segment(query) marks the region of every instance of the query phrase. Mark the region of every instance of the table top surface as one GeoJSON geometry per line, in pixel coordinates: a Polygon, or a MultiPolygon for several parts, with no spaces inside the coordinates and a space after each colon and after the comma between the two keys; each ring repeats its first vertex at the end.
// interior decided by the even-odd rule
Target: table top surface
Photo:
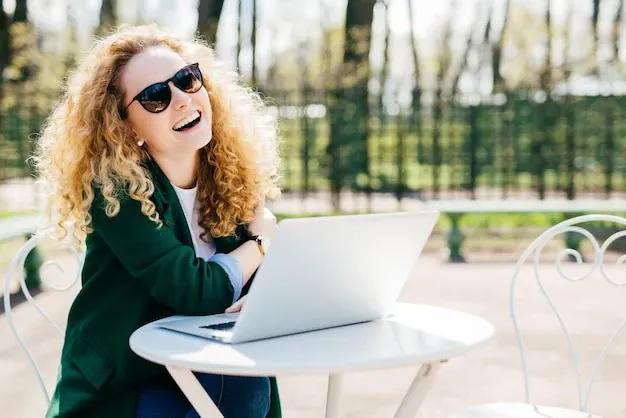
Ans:
{"type": "Polygon", "coordinates": [[[494,199],[492,200],[436,200],[425,202],[423,206],[427,209],[435,209],[447,213],[482,212],[488,212],[495,213],[499,212],[506,213],[538,211],[545,212],[573,213],[588,212],[626,212],[626,200],[622,199],[604,200],[597,199],[557,200],[558,199],[550,200],[498,200],[494,199]]]}
{"type": "Polygon", "coordinates": [[[438,307],[404,303],[396,303],[387,318],[369,322],[233,345],[221,343],[160,328],[158,324],[181,316],[167,318],[145,325],[134,332],[130,339],[131,349],[140,356],[155,363],[208,373],[257,376],[267,376],[315,372],[334,373],[412,365],[426,361],[442,360],[461,355],[491,338],[494,332],[493,325],[483,318],[457,311],[438,307]]]}

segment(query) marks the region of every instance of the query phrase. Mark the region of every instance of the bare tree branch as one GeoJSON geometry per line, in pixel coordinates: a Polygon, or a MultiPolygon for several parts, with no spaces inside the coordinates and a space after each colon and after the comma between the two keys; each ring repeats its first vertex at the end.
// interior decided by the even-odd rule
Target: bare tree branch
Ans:
{"type": "Polygon", "coordinates": [[[257,0],[252,0],[252,33],[251,37],[252,51],[252,57],[251,80],[251,84],[256,87],[257,83],[257,29],[257,0]]]}
{"type": "Polygon", "coordinates": [[[501,92],[505,90],[505,81],[501,73],[502,59],[502,52],[504,43],[505,35],[509,20],[510,8],[511,1],[507,0],[505,5],[503,21],[502,27],[496,41],[493,41],[492,46],[492,65],[493,87],[494,92],[501,92]]]}
{"type": "Polygon", "coordinates": [[[415,28],[413,11],[412,2],[414,0],[407,0],[408,11],[409,17],[410,33],[411,43],[411,49],[413,62],[415,82],[415,86],[417,89],[421,85],[420,76],[419,57],[418,48],[418,44],[415,32],[415,28]]]}
{"type": "Polygon", "coordinates": [[[572,25],[574,5],[570,4],[568,8],[563,38],[564,38],[563,47],[563,68],[564,78],[566,82],[570,80],[569,79],[573,70],[570,53],[571,49],[571,25],[572,25]]]}
{"type": "Polygon", "coordinates": [[[389,65],[389,49],[391,30],[390,28],[391,26],[390,16],[388,10],[388,6],[387,2],[381,1],[384,6],[385,14],[385,32],[383,54],[383,61],[380,74],[380,96],[379,96],[381,103],[385,92],[387,84],[388,73],[389,65]]]}
{"type": "Polygon", "coordinates": [[[237,19],[237,35],[236,58],[236,63],[238,71],[241,71],[240,54],[241,56],[242,44],[243,40],[242,37],[242,19],[243,15],[242,10],[242,4],[243,0],[238,0],[237,19]]]}
{"type": "Polygon", "coordinates": [[[592,0],[593,4],[592,22],[593,38],[594,39],[593,46],[593,55],[596,60],[596,64],[595,66],[597,71],[597,64],[598,44],[599,40],[598,23],[599,19],[600,9],[601,0],[592,0]]]}
{"type": "Polygon", "coordinates": [[[214,44],[216,40],[216,36],[222,9],[223,9],[224,0],[199,0],[198,5],[198,11],[197,32],[210,44],[214,44]]]}
{"type": "Polygon", "coordinates": [[[613,57],[613,64],[619,62],[620,44],[620,40],[622,32],[622,24],[624,1],[622,0],[618,0],[618,6],[614,17],[613,24],[612,35],[613,57]]]}
{"type": "Polygon", "coordinates": [[[551,88],[552,80],[552,35],[551,12],[551,0],[547,0],[547,5],[545,13],[546,39],[546,54],[543,67],[540,74],[540,86],[542,90],[549,92],[551,88]]]}
{"type": "Polygon", "coordinates": [[[455,73],[454,72],[451,88],[451,94],[454,98],[458,90],[460,78],[466,70],[468,65],[468,58],[473,46],[476,43],[474,38],[479,31],[480,27],[480,20],[484,4],[481,2],[478,7],[479,7],[474,17],[474,21],[467,37],[458,67],[455,73]]]}

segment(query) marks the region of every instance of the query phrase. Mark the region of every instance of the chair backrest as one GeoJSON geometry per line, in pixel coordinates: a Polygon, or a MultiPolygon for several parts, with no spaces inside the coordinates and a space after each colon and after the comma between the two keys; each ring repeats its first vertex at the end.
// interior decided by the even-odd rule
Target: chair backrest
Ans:
{"type": "MultiPolygon", "coordinates": [[[[28,348],[15,324],[11,308],[11,299],[10,286],[13,282],[13,278],[17,277],[21,289],[25,297],[58,333],[62,338],[64,333],[39,305],[32,296],[26,284],[25,277],[25,262],[27,257],[36,247],[41,242],[49,238],[37,236],[32,236],[20,249],[12,259],[5,277],[3,294],[5,314],[12,330],[20,345],[26,354],[35,372],[40,386],[48,403],[50,402],[50,392],[46,386],[41,372],[31,352],[28,348]]],[[[68,284],[64,286],[57,286],[45,282],[45,278],[42,273],[44,269],[50,266],[54,266],[64,273],[65,271],[62,265],[55,261],[48,261],[42,264],[39,270],[42,283],[47,289],[51,289],[55,291],[66,291],[70,289],[79,281],[80,273],[84,259],[82,254],[72,248],[68,248],[76,258],[79,266],[77,276],[68,284]]]]}
{"type": "MultiPolygon", "coordinates": [[[[544,288],[539,271],[539,263],[541,254],[546,244],[557,235],[568,233],[579,234],[588,239],[594,251],[594,258],[590,269],[583,275],[572,277],[563,271],[563,262],[570,257],[574,258],[577,263],[582,263],[583,259],[579,251],[569,248],[565,249],[559,253],[556,263],[557,272],[560,277],[568,281],[573,282],[584,280],[597,273],[612,286],[626,286],[626,281],[617,281],[607,275],[605,269],[605,255],[608,248],[618,239],[626,236],[626,219],[618,216],[600,214],[575,217],[561,222],[545,231],[531,243],[518,259],[511,284],[509,305],[510,313],[514,326],[523,368],[525,394],[527,403],[531,403],[529,379],[524,345],[515,310],[515,293],[517,281],[521,269],[529,259],[533,259],[533,273],[542,294],[546,299],[552,311],[556,316],[567,341],[568,351],[575,368],[577,382],[579,409],[586,412],[589,395],[596,376],[603,362],[607,352],[618,335],[626,324],[626,319],[622,322],[601,351],[594,365],[592,373],[584,390],[576,351],[569,333],[551,298],[544,288]],[[600,245],[597,238],[588,230],[578,225],[595,221],[610,222],[621,229],[609,237],[600,245]]],[[[615,264],[622,265],[626,260],[626,255],[621,255],[615,264]]]]}

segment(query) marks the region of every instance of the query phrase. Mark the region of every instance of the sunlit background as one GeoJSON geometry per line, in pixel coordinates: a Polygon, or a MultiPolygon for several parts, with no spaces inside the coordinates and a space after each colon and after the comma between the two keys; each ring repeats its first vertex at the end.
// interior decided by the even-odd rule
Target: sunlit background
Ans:
{"type": "MultiPolygon", "coordinates": [[[[62,93],[65,76],[95,40],[121,24],[156,23],[185,38],[200,36],[215,47],[218,56],[241,75],[243,83],[260,92],[279,121],[283,197],[269,204],[278,218],[345,213],[439,208],[442,214],[401,296],[400,300],[446,307],[483,316],[498,328],[492,345],[446,365],[423,406],[420,416],[437,418],[479,401],[524,400],[519,358],[507,309],[509,284],[518,257],[535,237],[565,218],[588,212],[626,213],[626,34],[623,0],[7,0],[0,0],[0,278],[8,271],[10,261],[34,231],[46,201],[29,158],[36,144],[41,125],[62,93]]],[[[563,248],[580,250],[587,264],[563,263],[565,269],[585,275],[597,258],[591,241],[570,232],[549,242],[541,255],[541,271],[559,309],[573,313],[564,321],[572,330],[585,378],[605,341],[596,335],[613,335],[624,297],[602,278],[573,283],[559,279],[553,261],[569,259],[563,248]]],[[[576,407],[576,391],[569,353],[565,351],[560,326],[531,276],[519,280],[520,310],[526,308],[529,356],[538,400],[546,404],[576,407]]],[[[46,407],[32,372],[9,327],[6,313],[0,308],[0,416],[42,417],[46,407]]],[[[391,416],[414,375],[412,369],[353,374],[346,379],[346,415],[368,418],[391,416]]],[[[68,270],[49,269],[51,278],[65,284],[77,270],[75,261],[53,242],[40,244],[25,260],[25,285],[62,328],[77,288],[59,295],[41,284],[40,265],[56,255],[68,270]]],[[[50,386],[56,377],[61,341],[21,296],[16,273],[7,280],[16,316],[50,386]]],[[[327,376],[282,376],[279,383],[286,417],[324,416],[327,376]]],[[[592,413],[607,417],[624,416],[625,350],[610,351],[590,403],[592,413]]],[[[606,255],[608,273],[618,282],[623,275],[626,239],[614,241],[606,255]]],[[[590,230],[603,241],[624,227],[594,222],[590,230]]],[[[624,347],[623,333],[614,345],[624,347]]],[[[346,249],[345,256],[361,257],[346,249]]]]}
{"type": "Polygon", "coordinates": [[[36,176],[26,161],[35,143],[39,128],[61,91],[63,78],[95,38],[117,25],[156,22],[183,37],[203,36],[248,84],[262,93],[280,119],[283,171],[282,184],[286,197],[330,199],[333,209],[342,209],[342,203],[361,195],[369,202],[385,198],[400,202],[409,199],[609,198],[622,197],[626,184],[626,165],[623,117],[625,59],[622,0],[454,0],[433,2],[424,0],[367,0],[335,1],[252,0],[198,1],[137,0],[119,1],[5,0],[0,22],[1,109],[0,134],[0,206],[6,210],[34,210],[41,204],[31,180],[36,176]]]}

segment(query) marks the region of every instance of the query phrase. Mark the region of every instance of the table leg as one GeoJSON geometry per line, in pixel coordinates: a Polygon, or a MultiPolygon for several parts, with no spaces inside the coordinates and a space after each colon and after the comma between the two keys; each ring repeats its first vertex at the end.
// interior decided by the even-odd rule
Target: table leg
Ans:
{"type": "Polygon", "coordinates": [[[217,407],[201,385],[193,373],[189,370],[170,366],[166,366],[168,371],[194,408],[202,418],[223,418],[223,416],[217,407]]]}
{"type": "Polygon", "coordinates": [[[341,415],[341,395],[343,384],[344,377],[343,374],[330,374],[329,377],[327,398],[326,409],[326,418],[339,418],[341,415]]]}
{"type": "Polygon", "coordinates": [[[397,418],[414,418],[433,383],[434,377],[441,365],[441,362],[435,362],[433,363],[424,363],[420,368],[405,395],[394,417],[397,418]]]}

